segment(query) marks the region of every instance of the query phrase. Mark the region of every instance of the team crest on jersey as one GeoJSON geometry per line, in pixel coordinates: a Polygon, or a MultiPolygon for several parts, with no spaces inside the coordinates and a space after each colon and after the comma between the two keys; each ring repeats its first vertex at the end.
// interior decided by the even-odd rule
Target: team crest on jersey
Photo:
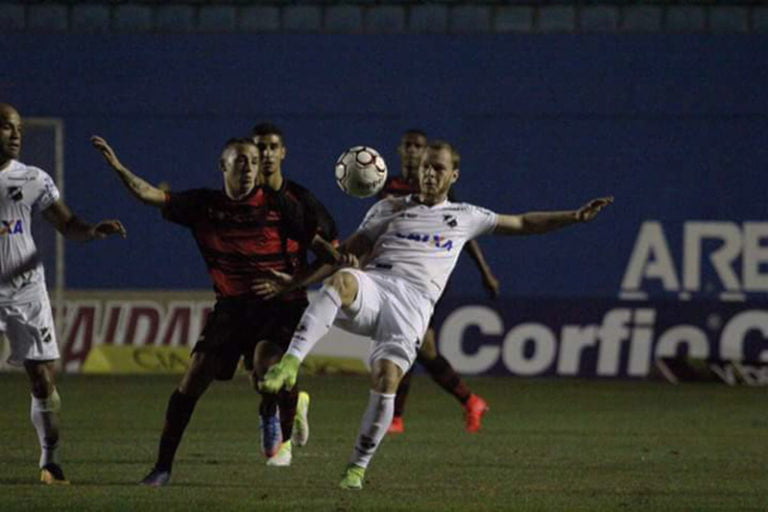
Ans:
{"type": "Polygon", "coordinates": [[[458,225],[458,223],[456,217],[452,215],[447,215],[443,214],[443,220],[449,227],[454,228],[458,225]]]}
{"type": "Polygon", "coordinates": [[[20,201],[23,199],[23,195],[22,188],[17,186],[10,186],[12,187],[8,187],[7,191],[8,193],[8,197],[14,201],[20,201]]]}

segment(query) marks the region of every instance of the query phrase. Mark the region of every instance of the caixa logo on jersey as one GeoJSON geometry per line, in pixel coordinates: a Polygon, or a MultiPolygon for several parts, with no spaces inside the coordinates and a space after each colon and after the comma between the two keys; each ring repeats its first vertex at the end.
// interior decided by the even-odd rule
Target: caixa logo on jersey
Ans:
{"type": "Polygon", "coordinates": [[[432,235],[424,233],[404,233],[396,232],[395,236],[399,238],[434,245],[434,247],[448,251],[452,250],[453,246],[453,241],[441,235],[437,234],[432,235]]]}
{"type": "Polygon", "coordinates": [[[683,300],[703,298],[727,301],[742,301],[753,296],[759,298],[768,291],[768,222],[688,221],[679,226],[665,225],[658,221],[645,221],[640,227],[621,282],[620,298],[627,300],[643,300],[656,297],[673,297],[683,300]]]}
{"type": "Polygon", "coordinates": [[[521,376],[561,376],[641,378],[650,375],[657,359],[688,357],[702,360],[768,363],[768,301],[761,306],[713,301],[682,302],[676,301],[645,303],[582,299],[578,300],[507,300],[495,307],[457,302],[446,304],[448,313],[438,318],[439,349],[461,374],[509,374],[521,376]]]}
{"type": "Polygon", "coordinates": [[[23,227],[23,223],[21,219],[17,220],[0,220],[0,236],[6,235],[21,234],[24,232],[23,227]]]}

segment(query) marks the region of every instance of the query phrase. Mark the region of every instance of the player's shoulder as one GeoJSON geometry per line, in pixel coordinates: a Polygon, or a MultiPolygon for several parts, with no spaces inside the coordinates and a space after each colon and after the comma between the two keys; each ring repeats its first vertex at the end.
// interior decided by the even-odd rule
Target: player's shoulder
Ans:
{"type": "Polygon", "coordinates": [[[370,208],[370,212],[374,212],[384,215],[405,209],[409,206],[409,196],[390,196],[379,200],[370,208]]]}
{"type": "Polygon", "coordinates": [[[288,179],[285,184],[286,190],[288,193],[303,201],[318,201],[314,194],[306,187],[292,180],[288,179]]]}
{"type": "Polygon", "coordinates": [[[287,180],[286,185],[287,192],[297,199],[303,205],[315,211],[319,210],[330,217],[330,213],[324,203],[313,193],[307,188],[291,180],[287,180]]]}
{"type": "Polygon", "coordinates": [[[7,182],[11,187],[18,186],[23,186],[27,191],[27,197],[48,197],[54,200],[59,199],[59,192],[54,181],[50,175],[42,169],[32,165],[28,165],[17,161],[13,161],[10,168],[2,172],[6,177],[7,182]]]}
{"type": "Polygon", "coordinates": [[[310,193],[309,189],[297,182],[292,179],[286,179],[285,181],[287,190],[299,193],[310,193]]]}
{"type": "Polygon", "coordinates": [[[223,191],[207,188],[192,188],[179,191],[171,191],[167,192],[167,196],[170,202],[183,201],[188,201],[203,202],[214,201],[226,196],[223,191]]]}
{"type": "Polygon", "coordinates": [[[485,207],[465,202],[458,202],[446,201],[442,209],[446,211],[450,211],[465,215],[475,215],[479,214],[486,215],[490,215],[494,214],[491,210],[485,207]]]}
{"type": "Polygon", "coordinates": [[[225,194],[222,190],[218,190],[210,188],[201,187],[199,188],[195,188],[185,189],[178,191],[169,193],[177,195],[202,196],[207,196],[214,197],[225,194]]]}
{"type": "Polygon", "coordinates": [[[47,172],[40,168],[35,166],[26,164],[16,160],[14,160],[8,170],[10,175],[18,179],[23,179],[31,181],[39,180],[42,181],[51,179],[50,175],[47,172]]]}

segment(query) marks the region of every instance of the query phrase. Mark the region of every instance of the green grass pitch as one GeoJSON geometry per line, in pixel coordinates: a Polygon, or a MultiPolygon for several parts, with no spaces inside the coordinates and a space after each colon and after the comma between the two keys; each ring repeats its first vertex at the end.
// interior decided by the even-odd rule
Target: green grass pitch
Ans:
{"type": "Polygon", "coordinates": [[[514,511],[768,511],[768,401],[765,388],[730,388],[716,383],[673,386],[658,382],[643,382],[474,378],[467,381],[492,404],[481,434],[464,433],[460,406],[426,377],[415,377],[406,416],[406,434],[386,437],[368,472],[363,492],[346,492],[336,489],[367,400],[367,381],[364,377],[327,376],[303,378],[303,385],[312,394],[310,443],[303,449],[294,448],[294,462],[290,468],[267,468],[259,451],[257,397],[242,375],[227,383],[215,383],[199,404],[177,456],[171,486],[152,490],[135,485],[152,465],[167,400],[178,376],[62,376],[59,383],[63,401],[62,462],[72,486],[47,487],[37,483],[37,441],[28,418],[29,401],[23,374],[0,374],[0,431],[3,440],[0,450],[0,510],[98,511],[253,510],[360,511],[372,510],[437,511],[507,510],[514,511]]]}

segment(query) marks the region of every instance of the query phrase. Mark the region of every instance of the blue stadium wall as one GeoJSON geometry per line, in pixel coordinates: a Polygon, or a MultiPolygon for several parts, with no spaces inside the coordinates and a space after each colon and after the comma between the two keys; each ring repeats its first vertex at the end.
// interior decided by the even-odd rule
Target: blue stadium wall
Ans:
{"type": "MultiPolygon", "coordinates": [[[[204,288],[209,286],[202,262],[188,233],[131,199],[87,143],[94,132],[107,137],[130,167],[154,183],[166,181],[175,189],[221,185],[215,164],[224,139],[246,133],[256,121],[270,119],[284,127],[289,150],[285,174],[309,186],[333,210],[344,234],[350,233],[370,203],[345,197],[332,182],[332,164],[342,148],[365,143],[380,149],[396,169],[395,148],[402,130],[414,126],[456,143],[463,155],[459,196],[502,212],[574,207],[590,197],[615,194],[616,206],[597,222],[545,237],[483,240],[483,247],[508,296],[617,296],[642,224],[651,219],[660,222],[677,267],[681,266],[684,224],[693,219],[741,223],[765,218],[768,183],[767,109],[768,47],[761,36],[634,35],[612,36],[427,36],[197,35],[67,36],[19,34],[0,40],[5,70],[0,87],[0,96],[30,116],[62,117],[66,128],[66,197],[86,218],[119,217],[125,220],[131,238],[68,248],[67,285],[72,288],[204,288]]],[[[460,267],[467,281],[449,291],[452,296],[483,296],[474,271],[465,261],[460,267]]],[[[703,263],[701,290],[719,291],[723,286],[703,263]]]]}
{"type": "Polygon", "coordinates": [[[462,261],[447,294],[450,306],[437,317],[447,339],[441,347],[462,371],[544,375],[638,376],[648,374],[648,360],[677,353],[767,361],[768,319],[764,300],[768,291],[768,224],[766,220],[768,104],[768,42],[763,35],[513,35],[443,36],[265,35],[18,35],[0,37],[5,72],[0,82],[0,99],[17,105],[25,116],[63,117],[66,129],[66,198],[86,219],[121,217],[130,232],[129,239],[67,246],[67,284],[70,289],[203,289],[210,284],[190,234],[131,198],[88,143],[90,134],[105,135],[128,166],[153,183],[168,182],[173,189],[221,185],[216,165],[221,145],[230,136],[245,135],[256,121],[271,120],[284,127],[288,148],[285,174],[311,188],[333,211],[343,234],[349,234],[372,202],[352,199],[338,191],[331,175],[335,158],[347,146],[365,143],[381,150],[396,171],[396,148],[401,131],[415,126],[455,143],[462,152],[462,176],[457,190],[461,198],[504,212],[572,208],[595,196],[614,194],[617,203],[596,222],[542,237],[480,240],[490,263],[502,283],[503,302],[488,302],[470,261],[462,261]]]}

